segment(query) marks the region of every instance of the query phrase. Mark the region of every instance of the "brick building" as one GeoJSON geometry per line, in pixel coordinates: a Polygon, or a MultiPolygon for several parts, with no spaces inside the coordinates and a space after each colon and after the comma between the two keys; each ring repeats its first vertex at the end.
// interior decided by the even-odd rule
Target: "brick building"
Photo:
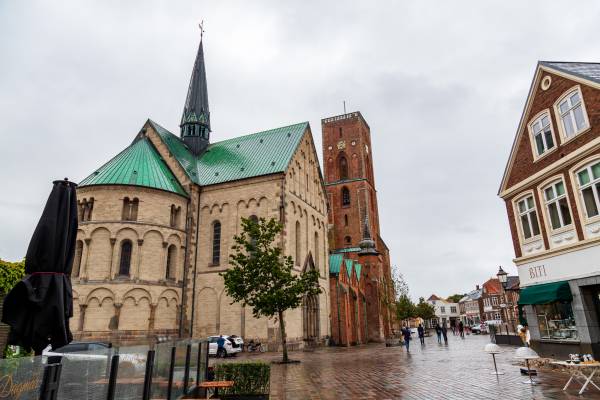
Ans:
{"type": "Polygon", "coordinates": [[[278,240],[284,251],[294,259],[296,273],[311,267],[319,272],[320,295],[304,299],[302,307],[285,313],[288,342],[293,348],[320,341],[330,334],[329,282],[326,203],[325,189],[310,126],[305,122],[220,141],[210,140],[216,136],[211,129],[203,45],[200,41],[181,120],[172,122],[179,125],[178,134],[172,133],[155,122],[147,120],[133,137],[130,145],[82,181],[78,188],[80,214],[73,274],[74,316],[71,320],[71,327],[76,337],[118,341],[148,339],[155,335],[177,335],[199,337],[216,334],[234,334],[271,343],[274,349],[280,341],[278,323],[275,319],[255,318],[251,310],[227,297],[220,272],[226,271],[234,236],[240,232],[242,218],[275,218],[283,224],[284,230],[278,240]]]}
{"type": "Polygon", "coordinates": [[[502,323],[502,310],[501,305],[504,299],[503,294],[502,287],[499,280],[496,278],[491,278],[483,284],[482,289],[481,299],[483,306],[483,313],[481,319],[486,322],[491,323],[502,323]]]}
{"type": "MultiPolygon", "coordinates": [[[[359,111],[322,119],[324,176],[328,202],[329,244],[330,253],[334,255],[343,254],[343,260],[352,260],[361,267],[358,281],[363,287],[366,333],[364,341],[381,341],[391,333],[391,306],[394,296],[391,286],[391,271],[389,251],[380,235],[379,217],[372,160],[370,128],[359,111]]],[[[353,309],[352,296],[338,296],[336,291],[331,292],[332,327],[337,324],[336,309],[353,309]]],[[[337,331],[332,328],[332,338],[335,343],[348,343],[347,337],[354,337],[354,331],[359,330],[357,326],[340,324],[337,331]]],[[[340,273],[336,274],[334,269],[330,275],[330,289],[338,286],[340,273]]]]}
{"type": "Polygon", "coordinates": [[[538,62],[498,194],[505,202],[521,286],[519,304],[524,307],[533,346],[541,355],[562,357],[570,353],[593,353],[600,358],[600,268],[598,264],[600,255],[600,63],[538,62]]]}

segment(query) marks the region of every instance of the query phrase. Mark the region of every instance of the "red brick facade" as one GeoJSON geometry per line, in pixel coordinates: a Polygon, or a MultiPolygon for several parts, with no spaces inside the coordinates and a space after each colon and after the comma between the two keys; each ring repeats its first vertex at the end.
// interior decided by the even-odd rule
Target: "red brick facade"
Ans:
{"type": "Polygon", "coordinates": [[[523,118],[522,125],[514,146],[500,193],[505,202],[516,258],[524,257],[519,236],[518,220],[514,212],[514,201],[528,191],[532,190],[537,210],[544,251],[550,250],[547,216],[543,209],[544,202],[539,193],[540,185],[548,178],[561,175],[563,178],[576,234],[579,242],[585,239],[584,231],[580,216],[579,203],[576,198],[579,189],[573,187],[570,170],[583,159],[600,153],[600,149],[597,145],[584,152],[580,149],[600,137],[600,85],[547,69],[538,67],[523,118]],[[576,86],[580,87],[590,127],[564,143],[561,142],[557,116],[553,106],[560,97],[576,86]],[[557,148],[535,161],[533,156],[532,141],[527,125],[537,114],[548,108],[557,148]],[[551,78],[551,85],[546,90],[542,90],[541,79],[547,76],[551,78]],[[525,185],[519,185],[528,178],[531,182],[525,185]],[[576,157],[571,157],[575,151],[580,151],[576,157]]]}
{"type": "MultiPolygon", "coordinates": [[[[352,296],[338,295],[341,274],[331,274],[330,283],[331,287],[332,335],[335,343],[352,344],[355,337],[358,343],[368,341],[381,341],[391,333],[390,320],[391,314],[388,302],[393,296],[389,289],[391,272],[389,251],[379,234],[379,218],[371,152],[370,128],[359,111],[322,120],[324,173],[329,207],[329,241],[331,253],[344,252],[344,258],[353,260],[362,266],[361,275],[354,285],[353,281],[348,282],[350,292],[354,290],[358,299],[364,298],[366,337],[361,337],[361,320],[357,323],[352,319],[337,320],[337,312],[338,302],[342,310],[353,310],[352,296]],[[361,253],[359,247],[365,235],[365,221],[368,221],[368,231],[375,244],[376,253],[361,253]],[[389,288],[383,293],[384,287],[389,288]]],[[[358,316],[362,311],[363,307],[359,307],[358,316]]]]}

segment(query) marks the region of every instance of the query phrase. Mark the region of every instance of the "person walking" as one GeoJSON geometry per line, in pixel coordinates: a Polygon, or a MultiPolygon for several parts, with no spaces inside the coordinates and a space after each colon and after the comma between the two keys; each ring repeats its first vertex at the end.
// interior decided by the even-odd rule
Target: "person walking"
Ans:
{"type": "Polygon", "coordinates": [[[451,329],[454,336],[456,336],[456,322],[453,318],[450,322],[450,329],[451,329]]]}
{"type": "Polygon", "coordinates": [[[438,344],[441,344],[441,339],[442,329],[439,324],[440,323],[436,323],[435,329],[437,336],[438,344]]]}
{"type": "Polygon", "coordinates": [[[409,347],[411,338],[411,332],[409,327],[403,326],[402,330],[401,332],[403,337],[407,352],[409,351],[409,347]]]}
{"type": "Polygon", "coordinates": [[[423,345],[425,344],[424,335],[424,329],[422,325],[423,324],[419,324],[417,329],[419,338],[420,340],[420,344],[423,345]]]}
{"type": "Polygon", "coordinates": [[[218,345],[217,353],[217,357],[224,357],[225,353],[225,347],[224,349],[225,343],[225,338],[221,335],[217,340],[217,347],[218,345]]]}
{"type": "Polygon", "coordinates": [[[458,327],[459,333],[461,338],[464,339],[464,325],[462,321],[460,321],[458,325],[458,327]]]}
{"type": "Polygon", "coordinates": [[[445,323],[443,323],[441,328],[441,332],[444,339],[445,344],[448,344],[447,329],[447,327],[445,323]]]}

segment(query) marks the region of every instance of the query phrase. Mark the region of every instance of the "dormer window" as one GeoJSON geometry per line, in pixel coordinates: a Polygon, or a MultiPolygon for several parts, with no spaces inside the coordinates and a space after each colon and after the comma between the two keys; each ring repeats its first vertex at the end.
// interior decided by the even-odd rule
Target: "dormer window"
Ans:
{"type": "Polygon", "coordinates": [[[549,113],[546,110],[529,124],[529,128],[531,135],[535,158],[539,158],[540,157],[555,147],[555,143],[553,133],[551,121],[549,113]]]}
{"type": "Polygon", "coordinates": [[[555,106],[557,114],[559,118],[561,131],[564,140],[568,140],[578,134],[587,129],[589,125],[580,89],[577,87],[559,99],[555,106]]]}
{"type": "Polygon", "coordinates": [[[539,222],[538,224],[537,213],[534,201],[533,196],[530,195],[518,201],[517,205],[519,217],[523,238],[526,240],[536,236],[540,235],[539,222]]]}

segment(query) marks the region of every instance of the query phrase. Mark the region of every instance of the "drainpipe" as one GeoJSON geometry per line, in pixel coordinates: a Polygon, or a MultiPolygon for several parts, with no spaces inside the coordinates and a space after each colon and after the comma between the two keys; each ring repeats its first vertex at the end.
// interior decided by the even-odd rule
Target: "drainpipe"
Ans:
{"type": "Polygon", "coordinates": [[[191,199],[188,199],[186,207],[186,223],[185,227],[186,235],[186,240],[184,256],[182,292],[182,301],[180,310],[179,323],[179,337],[182,338],[183,336],[183,327],[184,315],[187,301],[186,300],[186,294],[185,294],[187,283],[188,259],[189,254],[190,234],[189,230],[190,224],[190,218],[189,214],[190,210],[191,199]]]}
{"type": "Polygon", "coordinates": [[[194,266],[193,278],[192,301],[191,313],[190,324],[190,337],[193,337],[193,330],[195,314],[195,301],[196,291],[197,271],[197,267],[199,248],[200,222],[200,204],[201,188],[199,188],[198,191],[197,217],[196,234],[196,248],[194,266]]]}
{"type": "Polygon", "coordinates": [[[340,303],[339,299],[340,295],[339,274],[339,272],[336,276],[336,284],[337,294],[336,298],[337,308],[338,331],[338,345],[341,345],[342,340],[341,339],[341,330],[340,309],[340,303]]]}

